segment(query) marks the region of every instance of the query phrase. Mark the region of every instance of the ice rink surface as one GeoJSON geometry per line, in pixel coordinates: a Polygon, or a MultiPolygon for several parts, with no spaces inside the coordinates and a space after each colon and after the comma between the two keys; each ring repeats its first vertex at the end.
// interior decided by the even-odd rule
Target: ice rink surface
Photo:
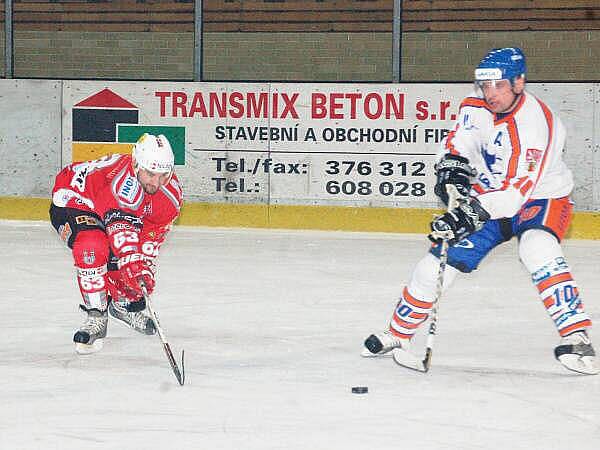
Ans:
{"type": "MultiPolygon", "coordinates": [[[[567,371],[552,356],[558,337],[518,258],[514,240],[495,250],[474,274],[460,278],[441,302],[439,327],[431,372],[423,375],[397,366],[391,358],[367,359],[358,356],[365,336],[384,329],[413,266],[429,247],[425,236],[360,233],[194,228],[176,227],[162,251],[154,303],[174,352],[186,351],[186,385],[180,388],[172,374],[157,336],[142,336],[113,321],[102,352],[82,357],[74,353],[71,334],[83,322],[70,254],[47,222],[0,221],[1,270],[0,357],[0,449],[152,450],[223,449],[248,450],[287,449],[317,450],[564,449],[600,449],[600,376],[582,376],[567,371]],[[368,386],[369,394],[351,394],[351,386],[368,386]]],[[[589,312],[597,325],[591,332],[597,351],[600,347],[600,242],[571,240],[565,242],[565,252],[589,312]]],[[[421,336],[414,348],[422,348],[421,336]]]]}

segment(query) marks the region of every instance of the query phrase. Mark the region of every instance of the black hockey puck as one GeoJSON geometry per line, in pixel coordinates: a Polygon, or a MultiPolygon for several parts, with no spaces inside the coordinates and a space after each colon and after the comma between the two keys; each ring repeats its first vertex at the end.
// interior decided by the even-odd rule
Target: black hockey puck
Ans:
{"type": "Polygon", "coordinates": [[[366,386],[355,386],[351,388],[351,392],[355,394],[364,394],[368,393],[368,387],[366,386]]]}

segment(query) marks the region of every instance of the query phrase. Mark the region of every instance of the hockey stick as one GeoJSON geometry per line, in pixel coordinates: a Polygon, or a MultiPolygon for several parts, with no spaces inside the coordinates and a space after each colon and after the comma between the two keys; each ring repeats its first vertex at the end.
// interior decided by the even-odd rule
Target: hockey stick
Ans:
{"type": "MultiPolygon", "coordinates": [[[[438,312],[438,306],[443,290],[444,276],[447,263],[449,243],[448,242],[449,236],[446,234],[442,239],[440,252],[436,291],[431,313],[431,317],[429,329],[427,337],[425,355],[422,360],[402,348],[394,348],[392,352],[395,362],[401,366],[422,372],[428,372],[430,367],[434,342],[437,330],[438,312]]],[[[449,211],[457,207],[461,196],[457,189],[454,185],[446,185],[446,189],[449,197],[447,210],[449,211]]]]}
{"type": "Polygon", "coordinates": [[[144,300],[145,300],[148,311],[163,345],[163,348],[171,366],[173,372],[180,385],[183,386],[185,381],[184,360],[184,351],[181,352],[181,371],[179,368],[170,347],[163,330],[160,324],[156,313],[153,308],[150,296],[144,283],[140,281],[140,287],[142,291],[144,300]]]}

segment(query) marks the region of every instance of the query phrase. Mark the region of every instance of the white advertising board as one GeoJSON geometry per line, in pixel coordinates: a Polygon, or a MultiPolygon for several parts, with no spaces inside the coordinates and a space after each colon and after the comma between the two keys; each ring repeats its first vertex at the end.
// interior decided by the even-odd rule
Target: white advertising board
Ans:
{"type": "MultiPolygon", "coordinates": [[[[140,112],[136,124],[140,133],[148,126],[176,127],[184,132],[183,164],[177,168],[189,201],[401,207],[434,207],[439,204],[433,193],[433,165],[440,141],[452,126],[461,100],[472,91],[472,84],[345,84],[114,82],[64,81],[63,156],[67,159],[71,157],[72,135],[76,127],[71,112],[83,105],[100,109],[111,107],[107,103],[93,101],[107,91],[140,112]]],[[[529,88],[562,115],[570,133],[566,156],[568,163],[580,168],[575,196],[579,208],[590,208],[594,199],[592,178],[594,163],[590,147],[593,141],[594,100],[592,84],[531,84],[529,88]]],[[[113,124],[118,130],[123,124],[113,124]]]]}
{"type": "Polygon", "coordinates": [[[1,79],[0,87],[0,196],[49,197],[51,188],[60,163],[60,155],[62,144],[60,123],[61,119],[61,82],[45,80],[19,80],[1,79]]]}
{"type": "MultiPolygon", "coordinates": [[[[460,101],[470,91],[471,85],[280,84],[240,83],[109,83],[66,81],[64,91],[64,111],[70,111],[106,89],[138,108],[140,133],[147,124],[185,128],[185,163],[177,169],[189,200],[223,202],[376,206],[435,206],[437,202],[432,191],[434,155],[454,118],[460,101]]],[[[75,127],[67,112],[63,129],[65,139],[63,151],[68,159],[72,142],[69,138],[75,127]]]]}
{"type": "MultiPolygon", "coordinates": [[[[452,125],[460,102],[472,89],[472,84],[384,84],[220,83],[0,80],[3,114],[0,145],[4,164],[0,169],[2,195],[46,196],[52,178],[62,165],[88,155],[126,151],[138,135],[145,131],[166,133],[174,144],[178,174],[183,184],[188,201],[276,204],[405,207],[435,207],[439,205],[433,193],[433,165],[440,141],[452,125]],[[16,181],[14,173],[22,174],[16,181]]],[[[565,158],[575,175],[576,185],[574,197],[578,211],[600,209],[599,177],[600,139],[599,85],[590,83],[530,83],[528,88],[559,113],[569,130],[565,158]]]]}

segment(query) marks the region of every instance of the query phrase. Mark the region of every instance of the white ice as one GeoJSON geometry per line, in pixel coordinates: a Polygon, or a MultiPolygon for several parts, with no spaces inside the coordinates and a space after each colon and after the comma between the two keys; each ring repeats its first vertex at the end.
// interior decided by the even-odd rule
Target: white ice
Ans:
{"type": "MultiPolygon", "coordinates": [[[[600,376],[581,376],[564,369],[552,356],[558,337],[526,273],[518,261],[514,241],[499,247],[474,274],[460,278],[440,304],[440,316],[431,372],[422,374],[396,366],[391,358],[367,359],[358,356],[365,336],[385,328],[409,271],[429,246],[424,236],[364,233],[256,230],[177,227],[163,248],[154,303],[171,346],[178,355],[185,348],[187,381],[183,388],[176,383],[157,336],[142,336],[113,321],[102,352],[82,357],[74,353],[72,334],[82,321],[70,255],[47,222],[1,221],[0,400],[0,450],[222,449],[250,450],[285,449],[312,450],[567,449],[588,450],[600,448],[600,376]],[[351,394],[351,386],[368,386],[369,394],[351,394]]],[[[600,348],[600,242],[568,240],[564,247],[589,313],[598,324],[591,336],[600,348]]]]}

